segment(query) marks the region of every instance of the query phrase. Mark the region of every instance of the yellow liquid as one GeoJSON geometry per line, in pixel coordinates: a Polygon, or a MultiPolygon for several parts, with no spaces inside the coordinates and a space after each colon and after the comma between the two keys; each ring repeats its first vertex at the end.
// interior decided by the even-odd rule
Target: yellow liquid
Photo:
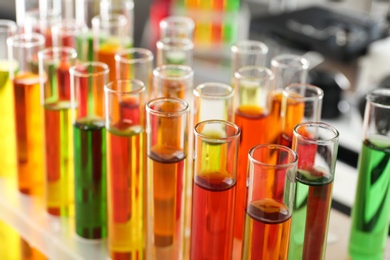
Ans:
{"type": "Polygon", "coordinates": [[[0,146],[4,152],[2,156],[0,156],[0,176],[16,176],[16,152],[15,129],[14,106],[13,85],[10,79],[8,70],[9,66],[7,61],[0,60],[0,102],[1,106],[0,113],[0,146]]]}
{"type": "Polygon", "coordinates": [[[0,259],[9,260],[17,259],[21,259],[21,254],[20,239],[21,239],[17,231],[12,228],[4,222],[0,221],[0,259]]]}

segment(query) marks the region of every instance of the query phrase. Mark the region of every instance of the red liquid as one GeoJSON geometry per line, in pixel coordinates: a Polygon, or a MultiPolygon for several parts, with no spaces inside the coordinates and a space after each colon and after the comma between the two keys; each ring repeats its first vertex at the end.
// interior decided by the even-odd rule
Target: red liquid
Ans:
{"type": "Polygon", "coordinates": [[[232,259],[232,253],[233,234],[234,218],[235,183],[231,176],[220,172],[205,173],[204,176],[198,175],[194,179],[193,202],[192,228],[191,241],[191,251],[190,255],[191,259],[232,259]]]}
{"type": "Polygon", "coordinates": [[[244,221],[246,201],[246,185],[247,173],[248,151],[254,146],[260,144],[268,143],[266,136],[265,130],[267,127],[268,117],[265,115],[260,107],[252,106],[243,106],[238,109],[235,116],[235,123],[241,130],[241,136],[238,159],[237,179],[235,215],[235,230],[234,234],[235,238],[242,239],[243,235],[244,221]]]}
{"type": "Polygon", "coordinates": [[[70,64],[65,62],[61,62],[57,69],[56,74],[57,72],[58,90],[59,95],[58,99],[61,100],[70,101],[71,96],[70,93],[70,74],[69,72],[70,64]]]}
{"type": "Polygon", "coordinates": [[[108,65],[109,69],[109,81],[113,81],[117,78],[116,69],[116,65],[115,56],[116,52],[121,48],[118,44],[110,43],[105,43],[100,46],[100,48],[96,54],[97,59],[96,60],[104,63],[108,65]]]}
{"type": "Polygon", "coordinates": [[[291,216],[286,206],[271,199],[263,199],[265,200],[254,201],[248,206],[245,223],[245,234],[242,259],[264,260],[283,259],[287,259],[291,220],[291,216]]]}

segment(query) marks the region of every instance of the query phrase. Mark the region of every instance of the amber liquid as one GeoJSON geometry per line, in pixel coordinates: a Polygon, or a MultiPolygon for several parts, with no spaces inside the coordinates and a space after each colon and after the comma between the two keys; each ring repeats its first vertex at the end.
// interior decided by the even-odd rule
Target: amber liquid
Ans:
{"type": "Polygon", "coordinates": [[[4,60],[0,60],[0,102],[1,106],[0,113],[0,147],[7,152],[0,157],[0,176],[16,176],[16,150],[15,125],[14,104],[13,87],[12,82],[10,78],[9,72],[9,68],[10,64],[4,60]]]}
{"type": "Polygon", "coordinates": [[[280,260],[287,259],[288,254],[289,237],[290,235],[291,215],[286,206],[271,199],[265,199],[251,202],[247,209],[245,219],[245,235],[242,255],[242,259],[265,260],[280,260]]]}
{"type": "Polygon", "coordinates": [[[113,43],[102,43],[100,47],[96,54],[96,60],[104,63],[108,65],[109,69],[109,81],[113,81],[117,78],[116,69],[115,55],[116,53],[120,48],[121,47],[117,44],[113,43]]]}
{"type": "Polygon", "coordinates": [[[234,216],[235,183],[230,174],[219,172],[212,172],[210,173],[203,173],[197,174],[194,180],[193,203],[192,228],[191,241],[191,248],[190,259],[232,259],[233,236],[234,216]]]}
{"type": "Polygon", "coordinates": [[[120,115],[121,121],[108,128],[107,134],[108,192],[108,241],[111,259],[143,259],[145,246],[145,206],[145,198],[144,181],[146,176],[145,171],[145,135],[143,128],[140,124],[139,104],[134,102],[120,102],[120,115]]]}
{"type": "Polygon", "coordinates": [[[287,102],[287,106],[285,110],[285,116],[283,119],[282,126],[282,130],[279,137],[279,142],[277,143],[287,146],[291,148],[293,132],[295,126],[300,123],[304,120],[305,105],[304,102],[297,102],[289,99],[287,102]]]}
{"type": "Polygon", "coordinates": [[[154,227],[153,231],[154,247],[175,247],[175,251],[179,252],[182,243],[184,212],[183,208],[184,198],[185,163],[185,153],[181,150],[174,147],[154,146],[148,155],[149,159],[149,173],[152,177],[153,189],[153,223],[154,227]]]}
{"type": "Polygon", "coordinates": [[[15,113],[17,144],[18,187],[20,192],[31,195],[42,193],[43,189],[43,144],[43,112],[40,103],[40,91],[39,76],[32,73],[24,73],[15,76],[14,81],[15,113]]]}
{"type": "Polygon", "coordinates": [[[265,130],[267,126],[268,116],[264,114],[260,107],[252,106],[242,106],[236,111],[235,118],[235,123],[241,130],[241,137],[238,158],[237,178],[235,216],[235,230],[234,234],[235,238],[242,240],[243,234],[245,210],[246,192],[247,167],[248,155],[249,150],[256,145],[261,144],[268,143],[268,142],[265,130]]]}
{"type": "Polygon", "coordinates": [[[278,92],[273,94],[271,104],[271,110],[269,118],[269,126],[273,127],[272,128],[272,131],[268,131],[268,137],[271,142],[272,143],[277,144],[279,141],[279,137],[281,133],[281,107],[282,99],[283,95],[282,92],[278,92]]]}
{"type": "Polygon", "coordinates": [[[178,82],[173,80],[165,80],[162,87],[162,92],[161,96],[164,97],[179,98],[185,100],[186,96],[186,92],[187,90],[186,86],[182,82],[178,82]]]}

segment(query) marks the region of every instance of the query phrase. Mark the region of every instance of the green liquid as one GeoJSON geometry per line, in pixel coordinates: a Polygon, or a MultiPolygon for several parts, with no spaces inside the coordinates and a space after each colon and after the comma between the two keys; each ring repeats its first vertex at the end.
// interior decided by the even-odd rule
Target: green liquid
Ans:
{"type": "Polygon", "coordinates": [[[104,121],[100,119],[85,119],[78,121],[74,124],[74,142],[75,182],[75,199],[76,221],[76,233],[80,236],[86,238],[102,238],[107,236],[107,194],[106,190],[107,186],[106,179],[106,135],[104,125],[104,121]]]}
{"type": "Polygon", "coordinates": [[[77,56],[78,60],[85,61],[92,61],[94,60],[93,41],[93,37],[92,32],[88,32],[87,34],[84,34],[76,36],[76,49],[78,57],[77,56]]]}
{"type": "Polygon", "coordinates": [[[352,213],[352,222],[349,246],[349,254],[353,260],[359,259],[366,260],[376,259],[380,260],[384,259],[384,252],[386,243],[390,213],[390,194],[389,190],[390,182],[390,140],[374,138],[364,140],[359,162],[359,174],[355,202],[352,213]]]}

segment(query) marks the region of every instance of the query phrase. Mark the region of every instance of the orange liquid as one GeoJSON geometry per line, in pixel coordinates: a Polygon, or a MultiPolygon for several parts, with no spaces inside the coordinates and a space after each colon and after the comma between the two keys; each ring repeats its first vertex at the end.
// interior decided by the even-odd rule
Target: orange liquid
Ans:
{"type": "Polygon", "coordinates": [[[251,260],[279,260],[287,259],[291,221],[291,216],[286,207],[282,204],[270,199],[265,199],[251,202],[247,209],[247,213],[245,219],[245,234],[242,259],[251,260]]]}
{"type": "Polygon", "coordinates": [[[43,112],[40,103],[40,91],[39,76],[32,73],[24,73],[15,76],[14,81],[15,109],[17,144],[18,187],[20,192],[31,195],[36,194],[41,194],[43,190],[43,143],[43,112]]]}
{"type": "Polygon", "coordinates": [[[163,85],[162,88],[162,97],[168,97],[175,98],[179,98],[184,100],[186,96],[186,87],[183,83],[174,81],[172,80],[166,80],[163,85]]]}
{"type": "Polygon", "coordinates": [[[235,217],[235,230],[234,234],[235,238],[242,240],[243,235],[245,211],[246,191],[247,168],[248,152],[254,146],[260,144],[268,143],[265,130],[268,122],[268,116],[264,115],[263,111],[260,107],[252,106],[242,106],[237,111],[235,117],[235,123],[241,130],[241,136],[238,159],[237,179],[235,217]]]}
{"type": "Polygon", "coordinates": [[[281,133],[281,110],[282,92],[277,92],[279,93],[275,93],[272,97],[271,106],[271,111],[269,119],[269,125],[272,126],[272,131],[268,131],[269,139],[273,143],[275,144],[279,142],[279,137],[281,133]]]}
{"type": "Polygon", "coordinates": [[[304,102],[300,102],[292,100],[293,99],[287,99],[287,104],[284,121],[282,123],[282,130],[280,136],[279,143],[285,145],[289,147],[291,147],[293,132],[295,126],[303,121],[304,115],[305,106],[304,102]]]}
{"type": "Polygon", "coordinates": [[[121,47],[117,44],[111,43],[104,43],[106,44],[102,44],[96,54],[96,56],[97,60],[104,63],[108,65],[109,69],[109,81],[113,81],[117,78],[116,69],[115,54],[120,48],[121,47]]]}
{"type": "Polygon", "coordinates": [[[20,258],[23,260],[45,260],[47,259],[45,255],[41,252],[35,248],[30,246],[28,243],[28,242],[21,238],[20,240],[21,252],[22,257],[20,258]]]}

